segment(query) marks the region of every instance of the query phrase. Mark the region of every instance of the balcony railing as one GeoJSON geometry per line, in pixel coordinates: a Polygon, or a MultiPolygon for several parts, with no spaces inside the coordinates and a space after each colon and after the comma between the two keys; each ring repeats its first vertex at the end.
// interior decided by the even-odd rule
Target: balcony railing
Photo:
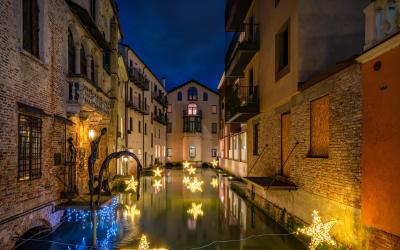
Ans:
{"type": "Polygon", "coordinates": [[[202,128],[201,124],[202,122],[201,117],[193,117],[187,116],[189,117],[184,117],[183,130],[184,133],[200,133],[202,132],[202,128]]]}
{"type": "Polygon", "coordinates": [[[254,0],[228,0],[226,1],[225,12],[225,30],[228,32],[238,31],[240,29],[240,25],[243,23],[246,16],[253,1],[254,0]]]}
{"type": "Polygon", "coordinates": [[[149,113],[149,105],[144,103],[140,101],[138,97],[134,97],[130,100],[127,100],[126,104],[127,106],[128,107],[135,110],[136,111],[143,114],[148,115],[149,113]]]}
{"type": "Polygon", "coordinates": [[[167,105],[167,97],[163,94],[156,94],[152,93],[153,99],[157,101],[158,103],[164,107],[168,106],[167,105]]]}
{"type": "Polygon", "coordinates": [[[198,109],[193,109],[183,110],[183,115],[184,117],[189,116],[193,116],[200,117],[201,119],[202,115],[202,110],[201,110],[197,108],[198,109]]]}
{"type": "Polygon", "coordinates": [[[259,112],[259,93],[258,86],[253,87],[251,86],[242,86],[244,85],[236,86],[236,85],[231,87],[228,91],[227,96],[227,101],[225,117],[226,121],[232,123],[236,122],[241,123],[245,122],[259,112]]]}
{"type": "Polygon", "coordinates": [[[111,109],[112,105],[111,98],[99,87],[95,85],[90,81],[84,77],[76,75],[77,76],[68,76],[68,86],[67,109],[68,114],[74,114],[78,113],[82,111],[95,111],[107,116],[111,115],[111,109]]]}
{"type": "Polygon", "coordinates": [[[365,18],[365,45],[364,49],[366,50],[370,48],[389,37],[393,34],[397,33],[400,29],[399,21],[400,5],[400,1],[374,1],[369,4],[364,10],[365,18]]]}
{"type": "Polygon", "coordinates": [[[131,68],[130,67],[128,71],[129,75],[129,79],[135,83],[138,87],[144,90],[149,90],[149,81],[145,75],[138,69],[134,67],[131,68]]]}
{"type": "Polygon", "coordinates": [[[227,76],[241,76],[245,68],[258,50],[259,50],[259,24],[244,24],[241,32],[236,32],[233,36],[230,45],[227,50],[225,57],[225,70],[227,76]]]}
{"type": "Polygon", "coordinates": [[[152,114],[153,116],[153,120],[163,125],[167,125],[167,118],[166,114],[152,114]]]}

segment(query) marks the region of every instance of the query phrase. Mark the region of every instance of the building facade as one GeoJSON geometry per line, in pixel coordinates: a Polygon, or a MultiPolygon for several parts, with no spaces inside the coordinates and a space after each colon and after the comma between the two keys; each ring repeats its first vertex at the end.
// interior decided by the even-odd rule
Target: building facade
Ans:
{"type": "MultiPolygon", "coordinates": [[[[122,35],[118,20],[118,12],[114,1],[58,0],[24,0],[12,1],[6,0],[0,2],[1,58],[0,68],[2,111],[0,133],[2,141],[0,163],[0,185],[2,202],[0,206],[0,249],[9,249],[18,245],[20,238],[31,233],[57,226],[64,210],[57,211],[57,206],[76,194],[88,192],[88,177],[87,160],[90,153],[90,140],[99,135],[101,128],[107,128],[107,133],[100,143],[98,160],[95,172],[99,170],[99,165],[107,154],[125,146],[118,146],[118,112],[121,100],[117,98],[125,77],[118,72],[118,43],[122,35]]],[[[117,164],[113,161],[110,165],[112,173],[117,164]]]]}
{"type": "MultiPolygon", "coordinates": [[[[166,155],[166,127],[167,123],[166,116],[166,97],[165,82],[160,81],[134,51],[128,45],[120,44],[120,52],[124,58],[124,62],[127,68],[129,81],[126,82],[125,89],[125,124],[123,125],[126,129],[126,142],[127,148],[136,154],[146,168],[158,164],[164,164],[166,155]]],[[[129,162],[125,162],[125,166],[120,169],[119,174],[123,174],[137,169],[129,162]],[[127,169],[127,165],[131,165],[132,170],[127,169]]]]}
{"type": "Polygon", "coordinates": [[[218,95],[215,91],[196,81],[192,80],[176,87],[167,93],[168,100],[167,115],[168,119],[167,132],[167,161],[175,163],[177,162],[188,161],[196,164],[209,163],[218,156],[218,122],[219,120],[218,95]]]}

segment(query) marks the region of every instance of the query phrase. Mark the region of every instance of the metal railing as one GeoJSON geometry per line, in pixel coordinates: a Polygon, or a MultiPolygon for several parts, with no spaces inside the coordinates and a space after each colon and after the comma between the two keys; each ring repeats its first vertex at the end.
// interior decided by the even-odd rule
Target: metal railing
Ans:
{"type": "Polygon", "coordinates": [[[193,116],[202,117],[202,110],[201,110],[197,108],[190,109],[190,108],[186,110],[183,110],[183,114],[184,118],[186,116],[193,116]]]}
{"type": "Polygon", "coordinates": [[[139,87],[144,90],[149,90],[149,81],[145,75],[138,69],[134,67],[128,69],[129,78],[139,87]]]}
{"type": "Polygon", "coordinates": [[[259,104],[259,91],[258,86],[252,86],[234,85],[227,89],[227,101],[226,110],[225,114],[227,119],[231,118],[233,116],[239,112],[246,112],[247,107],[249,112],[253,112],[253,110],[258,110],[259,104]]]}
{"type": "Polygon", "coordinates": [[[153,120],[154,120],[164,125],[168,124],[167,123],[167,118],[166,114],[152,114],[153,116],[153,120]]]}

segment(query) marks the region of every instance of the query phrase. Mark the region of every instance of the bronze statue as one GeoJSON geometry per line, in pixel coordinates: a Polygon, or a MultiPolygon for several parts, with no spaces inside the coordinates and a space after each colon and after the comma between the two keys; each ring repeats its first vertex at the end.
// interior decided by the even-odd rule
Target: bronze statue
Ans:
{"type": "MultiPolygon", "coordinates": [[[[96,189],[98,195],[96,203],[98,206],[99,204],[102,186],[106,186],[104,187],[109,189],[108,181],[107,184],[103,183],[103,174],[105,170],[106,170],[108,166],[110,161],[113,159],[117,159],[123,156],[129,156],[133,158],[137,163],[137,178],[139,182],[142,169],[142,166],[137,156],[133,153],[127,150],[123,150],[125,151],[121,151],[112,153],[106,157],[102,164],[101,168],[99,172],[98,181],[98,185],[96,189]]],[[[137,191],[137,199],[139,199],[139,190],[140,184],[137,191]]]]}
{"type": "Polygon", "coordinates": [[[90,208],[93,208],[93,191],[94,179],[93,172],[95,165],[95,163],[98,157],[98,148],[101,138],[106,134],[107,130],[107,128],[103,128],[101,131],[100,135],[94,140],[90,142],[91,148],[91,153],[88,159],[88,165],[89,181],[90,201],[90,208]]]}
{"type": "Polygon", "coordinates": [[[69,168],[68,173],[68,192],[72,193],[73,192],[77,193],[77,190],[75,184],[75,175],[74,177],[75,169],[74,171],[76,162],[77,151],[74,144],[73,143],[73,138],[71,137],[70,136],[67,140],[68,144],[69,144],[68,148],[69,152],[69,161],[65,163],[68,167],[69,168]]]}

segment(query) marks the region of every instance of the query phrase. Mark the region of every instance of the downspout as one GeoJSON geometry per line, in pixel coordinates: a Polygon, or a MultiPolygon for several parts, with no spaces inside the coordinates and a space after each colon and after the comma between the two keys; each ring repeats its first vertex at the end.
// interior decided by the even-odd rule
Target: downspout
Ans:
{"type": "MultiPolygon", "coordinates": [[[[145,153],[145,132],[144,127],[145,129],[145,123],[144,118],[145,116],[143,112],[142,117],[142,145],[143,167],[146,168],[147,166],[147,155],[145,153]]],[[[142,93],[143,101],[142,99],[143,105],[144,110],[145,108],[145,104],[144,99],[145,101],[144,89],[142,89],[142,93]]],[[[146,66],[144,66],[142,74],[145,76],[145,72],[146,66]]],[[[149,111],[150,113],[150,110],[149,111]]],[[[152,117],[151,118],[152,120],[152,117]]]]}

